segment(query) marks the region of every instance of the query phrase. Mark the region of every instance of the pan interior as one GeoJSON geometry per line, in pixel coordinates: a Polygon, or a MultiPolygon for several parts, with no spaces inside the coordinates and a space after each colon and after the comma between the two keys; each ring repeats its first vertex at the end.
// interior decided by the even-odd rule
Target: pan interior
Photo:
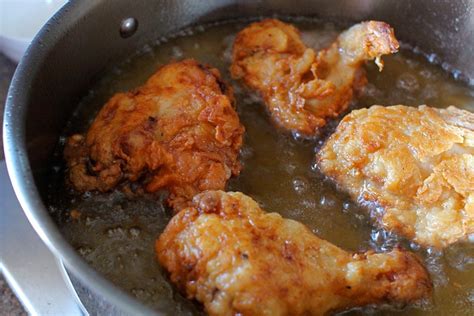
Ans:
{"type": "MultiPolygon", "coordinates": [[[[258,97],[230,79],[229,72],[231,46],[236,33],[248,23],[240,21],[202,26],[186,29],[173,36],[159,39],[119,65],[106,71],[81,101],[58,142],[48,195],[49,210],[64,235],[86,261],[107,278],[147,305],[174,315],[201,314],[202,310],[198,305],[186,300],[172,287],[154,257],[154,241],[170,220],[170,212],[163,207],[162,201],[148,197],[130,198],[118,191],[105,194],[89,193],[79,195],[68,189],[65,183],[65,169],[62,153],[64,141],[70,134],[86,132],[97,112],[113,94],[138,87],[162,65],[170,61],[191,57],[218,68],[235,90],[238,113],[247,130],[241,156],[243,170],[240,176],[230,181],[228,190],[240,191],[253,197],[269,212],[279,212],[285,217],[294,219],[303,223],[319,236],[347,250],[360,251],[374,248],[380,251],[389,249],[398,243],[420,254],[431,274],[435,287],[433,302],[409,307],[399,311],[387,308],[376,311],[367,308],[350,312],[356,314],[367,312],[380,314],[429,315],[466,315],[474,310],[474,247],[473,243],[455,245],[442,252],[422,248],[372,225],[365,210],[352,201],[312,167],[314,155],[337,124],[339,120],[332,121],[319,138],[311,140],[296,139],[273,126],[258,97]]],[[[373,64],[366,65],[369,83],[362,96],[353,102],[349,110],[377,104],[387,105],[396,104],[416,105],[423,104],[442,107],[454,105],[474,112],[474,91],[408,48],[399,53],[385,58],[385,70],[380,73],[373,64]]],[[[307,45],[317,49],[325,48],[337,35],[341,28],[333,24],[312,19],[301,18],[293,21],[302,31],[303,38],[307,45]]]]}

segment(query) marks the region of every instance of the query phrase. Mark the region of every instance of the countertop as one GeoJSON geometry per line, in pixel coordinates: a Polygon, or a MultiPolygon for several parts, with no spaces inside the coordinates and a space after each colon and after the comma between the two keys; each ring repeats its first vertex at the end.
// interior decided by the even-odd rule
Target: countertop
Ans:
{"type": "MultiPolygon", "coordinates": [[[[11,290],[4,278],[0,274],[0,315],[27,315],[25,311],[13,292],[11,290]]],[[[4,105],[8,88],[16,67],[16,65],[0,53],[0,125],[0,132],[3,125],[3,113],[4,105]]],[[[0,137],[0,160],[4,159],[3,150],[3,144],[2,137],[0,137]]]]}

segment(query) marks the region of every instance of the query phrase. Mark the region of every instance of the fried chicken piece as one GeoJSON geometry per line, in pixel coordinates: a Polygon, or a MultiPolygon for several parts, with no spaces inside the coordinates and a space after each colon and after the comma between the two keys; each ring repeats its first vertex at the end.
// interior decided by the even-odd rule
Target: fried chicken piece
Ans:
{"type": "Polygon", "coordinates": [[[227,193],[220,191],[206,191],[193,198],[193,206],[180,211],[170,222],[155,244],[158,260],[170,274],[170,278],[187,297],[201,302],[210,315],[322,315],[363,305],[383,303],[408,304],[429,296],[431,292],[431,282],[426,271],[414,254],[397,249],[387,253],[369,253],[351,254],[326,241],[319,238],[300,222],[282,218],[278,213],[265,213],[255,201],[241,193],[227,193]]]}
{"type": "Polygon", "coordinates": [[[366,78],[362,66],[365,61],[374,60],[382,71],[383,65],[380,56],[397,52],[399,45],[392,28],[384,22],[370,21],[357,24],[342,33],[330,47],[316,54],[314,50],[305,46],[300,37],[299,31],[293,26],[274,19],[269,19],[252,24],[238,33],[233,48],[233,61],[230,72],[234,78],[242,78],[247,85],[260,93],[274,121],[286,129],[304,136],[313,136],[326,124],[326,120],[337,116],[347,108],[354,94],[366,84],[366,78]]]}
{"type": "Polygon", "coordinates": [[[114,95],[100,111],[85,137],[81,135],[74,135],[68,139],[65,154],[69,169],[69,179],[75,189],[79,191],[97,190],[102,192],[110,190],[124,182],[131,182],[136,184],[146,192],[155,192],[164,188],[170,192],[168,203],[175,209],[181,209],[199,192],[210,189],[224,189],[227,180],[233,175],[239,174],[241,168],[238,157],[244,131],[237,114],[233,107],[233,91],[221,81],[218,69],[202,65],[193,60],[186,60],[168,64],[159,69],[143,86],[133,91],[114,95]]]}
{"type": "Polygon", "coordinates": [[[369,203],[372,207],[372,214],[383,227],[412,239],[421,245],[442,248],[465,238],[474,232],[474,114],[452,107],[445,109],[436,109],[424,105],[417,108],[399,105],[386,107],[379,106],[353,111],[344,118],[317,156],[317,160],[320,170],[335,181],[356,200],[369,203]]]}

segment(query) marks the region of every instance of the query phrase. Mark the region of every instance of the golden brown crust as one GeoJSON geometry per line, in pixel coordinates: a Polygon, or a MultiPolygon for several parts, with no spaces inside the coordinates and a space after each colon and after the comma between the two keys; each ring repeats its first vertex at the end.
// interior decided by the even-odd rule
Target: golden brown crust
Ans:
{"type": "Polygon", "coordinates": [[[247,85],[261,94],[274,121],[286,129],[307,136],[311,136],[317,133],[319,128],[325,125],[327,119],[337,116],[347,108],[354,92],[359,89],[367,82],[361,66],[365,61],[375,59],[381,70],[383,64],[379,57],[398,51],[398,43],[390,26],[383,22],[371,21],[359,23],[342,33],[330,47],[316,54],[314,50],[305,46],[300,37],[299,31],[293,26],[274,19],[268,19],[250,25],[238,33],[233,48],[233,62],[230,69],[233,78],[242,78],[247,85]]]}
{"type": "Polygon", "coordinates": [[[199,300],[210,315],[321,315],[367,304],[394,303],[407,304],[429,296],[431,291],[431,283],[427,273],[414,254],[397,249],[387,253],[375,253],[351,254],[314,235],[307,227],[295,221],[283,218],[275,213],[265,213],[254,200],[240,193],[227,193],[220,191],[207,191],[194,197],[192,206],[181,211],[173,218],[156,243],[156,250],[159,261],[170,274],[171,281],[189,298],[199,300]]]}
{"type": "Polygon", "coordinates": [[[237,158],[241,146],[244,129],[232,105],[233,99],[232,90],[222,83],[218,70],[200,64],[193,60],[186,60],[162,66],[142,87],[134,91],[114,95],[100,111],[85,137],[80,135],[69,137],[64,154],[69,166],[69,180],[77,191],[97,190],[108,191],[125,181],[136,182],[147,192],[154,192],[166,188],[171,193],[168,202],[176,209],[181,209],[196,193],[209,189],[223,189],[230,176],[238,174],[241,168],[237,158]]]}
{"type": "Polygon", "coordinates": [[[368,109],[353,111],[342,120],[336,131],[329,139],[318,155],[318,164],[322,172],[332,178],[356,199],[374,202],[384,209],[376,214],[383,226],[399,233],[425,246],[444,247],[452,243],[465,239],[474,232],[474,133],[473,127],[474,114],[452,107],[445,109],[438,109],[422,106],[417,108],[398,105],[389,107],[373,106],[368,109]]]}

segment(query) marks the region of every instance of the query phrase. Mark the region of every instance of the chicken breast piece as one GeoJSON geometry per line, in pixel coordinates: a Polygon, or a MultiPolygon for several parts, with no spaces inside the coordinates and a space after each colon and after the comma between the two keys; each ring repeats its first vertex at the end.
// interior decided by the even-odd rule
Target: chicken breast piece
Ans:
{"type": "Polygon", "coordinates": [[[202,65],[192,59],[168,64],[159,69],[143,86],[133,91],[114,95],[101,110],[95,119],[86,136],[74,135],[69,138],[65,150],[65,156],[69,169],[69,179],[75,189],[79,191],[97,190],[102,192],[110,190],[123,183],[134,183],[141,191],[150,192],[166,189],[171,193],[167,201],[175,209],[183,208],[198,192],[210,189],[224,189],[227,180],[233,175],[237,175],[241,168],[238,160],[244,129],[233,106],[233,92],[221,80],[217,69],[202,65]]]}
{"type": "Polygon", "coordinates": [[[230,72],[234,78],[242,78],[247,85],[261,94],[273,120],[279,125],[286,129],[303,136],[314,136],[327,120],[337,116],[347,108],[355,92],[365,85],[366,79],[362,65],[366,61],[375,59],[381,71],[383,64],[380,58],[382,55],[394,53],[398,50],[399,45],[392,28],[384,22],[370,21],[357,24],[342,33],[330,47],[317,53],[303,44],[298,30],[293,26],[274,19],[268,19],[250,25],[238,33],[233,48],[233,61],[230,72]]]}
{"type": "Polygon", "coordinates": [[[424,105],[417,108],[398,105],[386,107],[379,106],[353,111],[342,120],[335,133],[331,136],[317,156],[317,160],[320,170],[325,174],[336,181],[340,188],[350,193],[353,198],[362,202],[370,202],[372,214],[383,227],[407,237],[422,245],[442,248],[467,237],[474,232],[474,114],[452,107],[445,109],[436,109],[424,105]]]}
{"type": "Polygon", "coordinates": [[[278,214],[264,212],[255,201],[241,193],[227,193],[220,191],[208,191],[195,196],[192,206],[181,211],[172,219],[156,243],[156,250],[159,262],[170,274],[170,278],[187,297],[201,302],[209,315],[322,315],[362,305],[384,303],[407,304],[428,297],[431,291],[431,282],[426,271],[414,254],[397,249],[387,253],[377,253],[369,252],[357,254],[349,253],[324,240],[320,239],[301,223],[283,218],[278,214]]]}

